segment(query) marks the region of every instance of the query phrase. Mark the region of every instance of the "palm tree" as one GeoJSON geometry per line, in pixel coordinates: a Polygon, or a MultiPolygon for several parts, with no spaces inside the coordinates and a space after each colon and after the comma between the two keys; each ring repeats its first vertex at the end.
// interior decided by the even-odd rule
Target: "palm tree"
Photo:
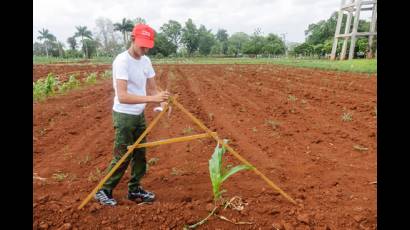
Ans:
{"type": "Polygon", "coordinates": [[[55,36],[50,33],[48,29],[44,29],[43,27],[43,29],[38,31],[40,35],[36,38],[40,40],[40,41],[44,40],[44,43],[43,43],[45,47],[47,57],[48,59],[48,49],[47,42],[51,42],[51,41],[55,40],[55,36]]]}
{"type": "Polygon", "coordinates": [[[63,47],[65,47],[64,43],[63,43],[59,41],[57,41],[57,44],[59,53],[59,57],[62,57],[63,55],[63,51],[64,51],[63,47]]]}
{"type": "Polygon", "coordinates": [[[77,42],[74,36],[73,37],[69,37],[67,40],[68,44],[69,44],[71,49],[74,50],[75,50],[77,46],[77,42]]]}
{"type": "Polygon", "coordinates": [[[134,25],[139,24],[146,24],[146,20],[140,17],[135,18],[137,19],[132,20],[132,21],[134,25]]]}
{"type": "Polygon", "coordinates": [[[127,32],[131,32],[134,26],[132,21],[128,19],[124,18],[123,18],[121,23],[115,23],[114,26],[114,31],[120,31],[123,35],[124,43],[124,47],[127,48],[127,32]]]}
{"type": "Polygon", "coordinates": [[[81,37],[81,41],[83,46],[85,46],[85,52],[84,57],[88,57],[88,50],[87,45],[88,44],[84,43],[84,37],[91,39],[92,39],[92,32],[89,30],[88,30],[86,26],[76,26],[77,31],[74,36],[75,37],[81,37]]]}
{"type": "Polygon", "coordinates": [[[101,46],[102,48],[102,44],[99,38],[96,38],[94,41],[96,47],[95,48],[97,58],[99,55],[98,51],[101,46]]]}

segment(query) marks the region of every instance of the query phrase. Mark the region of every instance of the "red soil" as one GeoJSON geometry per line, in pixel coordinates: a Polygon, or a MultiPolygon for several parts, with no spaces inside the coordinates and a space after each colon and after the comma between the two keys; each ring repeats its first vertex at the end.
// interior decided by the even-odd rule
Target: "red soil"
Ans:
{"type": "MultiPolygon", "coordinates": [[[[261,179],[249,170],[234,175],[221,186],[227,190],[225,197],[239,196],[248,204],[243,211],[225,210],[218,213],[232,220],[252,222],[252,225],[238,225],[213,217],[198,229],[301,229],[377,229],[376,184],[372,184],[376,179],[376,76],[269,65],[155,65],[159,85],[178,95],[178,101],[205,123],[211,129],[217,131],[220,137],[229,139],[232,147],[298,202],[297,206],[293,205],[273,190],[261,179]],[[340,118],[345,111],[352,114],[352,121],[344,121],[340,118]],[[357,146],[363,147],[368,150],[359,150],[357,146]]],[[[138,205],[126,199],[128,172],[113,194],[119,203],[117,207],[102,207],[92,199],[82,211],[76,211],[79,204],[97,184],[104,174],[97,174],[97,168],[103,172],[111,159],[114,133],[111,114],[113,92],[111,80],[104,80],[95,85],[72,91],[66,95],[53,97],[43,102],[34,104],[34,173],[47,180],[34,179],[33,209],[34,213],[33,229],[58,229],[67,222],[75,229],[180,229],[186,224],[192,224],[207,216],[209,207],[212,202],[212,192],[208,169],[208,161],[216,144],[211,138],[148,148],[147,159],[158,158],[158,162],[150,167],[142,183],[145,188],[157,193],[157,201],[152,204],[138,205]],[[59,182],[53,175],[60,172],[68,176],[59,182]]],[[[148,141],[152,141],[185,135],[203,133],[181,112],[174,107],[171,116],[162,119],[148,136],[148,141]],[[195,129],[189,134],[187,126],[195,129]]],[[[154,104],[146,107],[146,116],[148,123],[156,115],[152,110],[154,104]]],[[[226,153],[225,163],[235,165],[240,163],[233,155],[226,153]]],[[[53,67],[42,66],[43,72],[54,71],[53,67]]],[[[77,70],[73,67],[60,66],[67,71],[77,70]]],[[[90,70],[95,67],[84,68],[79,66],[78,70],[90,70]]]]}

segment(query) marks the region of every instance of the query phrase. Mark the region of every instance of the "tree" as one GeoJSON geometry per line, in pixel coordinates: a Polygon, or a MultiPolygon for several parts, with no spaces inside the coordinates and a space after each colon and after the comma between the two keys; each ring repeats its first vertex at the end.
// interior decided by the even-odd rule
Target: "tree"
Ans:
{"type": "Polygon", "coordinates": [[[359,20],[358,28],[358,32],[369,32],[370,30],[370,22],[368,21],[363,20],[359,20]]]}
{"type": "Polygon", "coordinates": [[[253,34],[250,39],[250,41],[244,44],[244,53],[249,54],[257,55],[261,53],[262,53],[264,44],[265,44],[265,38],[261,35],[262,33],[260,28],[256,28],[253,34]]]}
{"type": "Polygon", "coordinates": [[[67,39],[67,43],[69,44],[71,50],[76,50],[77,44],[76,38],[73,36],[74,37],[70,37],[67,39]]]}
{"type": "Polygon", "coordinates": [[[92,39],[92,35],[91,31],[87,29],[87,26],[76,26],[77,31],[74,36],[75,37],[81,37],[81,42],[84,48],[85,45],[84,53],[84,57],[89,57],[87,43],[84,43],[84,37],[87,38],[92,39]]]}
{"type": "Polygon", "coordinates": [[[209,54],[211,51],[212,47],[215,43],[215,39],[213,34],[212,34],[211,30],[207,30],[205,26],[203,25],[201,25],[198,31],[199,38],[199,42],[198,46],[199,50],[199,53],[203,55],[209,55],[209,54]]]}
{"type": "Polygon", "coordinates": [[[229,35],[227,34],[227,30],[223,29],[219,29],[216,34],[216,38],[222,45],[222,50],[221,50],[223,54],[226,54],[228,49],[228,37],[229,35]]]}
{"type": "Polygon", "coordinates": [[[70,49],[64,52],[64,57],[67,58],[81,58],[83,55],[83,53],[77,50],[74,50],[70,49]]]}
{"type": "Polygon", "coordinates": [[[111,20],[107,18],[98,18],[96,21],[96,39],[99,39],[101,42],[101,50],[104,56],[105,55],[113,56],[116,54],[121,50],[121,45],[116,41],[118,40],[116,36],[116,34],[114,30],[114,26],[111,20]]]}
{"type": "MultiPolygon", "coordinates": [[[[333,39],[329,39],[327,40],[323,43],[323,47],[322,48],[324,53],[326,54],[330,54],[332,49],[333,43],[333,39]]],[[[339,47],[342,47],[338,45],[338,49],[342,49],[339,47]]],[[[338,51],[337,53],[339,53],[338,51]]]]}
{"type": "Polygon", "coordinates": [[[368,50],[368,39],[363,37],[361,37],[357,39],[355,48],[355,52],[357,55],[358,56],[363,57],[367,54],[368,50]]]}
{"type": "Polygon", "coordinates": [[[46,52],[46,56],[48,57],[49,56],[48,49],[48,43],[50,43],[55,40],[56,40],[55,36],[48,31],[50,30],[42,28],[44,29],[41,30],[37,32],[41,35],[36,38],[40,40],[40,41],[44,40],[43,44],[45,48],[46,52]]]}
{"type": "MultiPolygon", "coordinates": [[[[338,14],[337,12],[333,12],[329,19],[320,21],[316,23],[309,24],[308,28],[305,32],[306,38],[306,42],[315,45],[320,43],[322,44],[328,39],[333,38],[336,30],[336,27],[338,14]]],[[[363,20],[359,20],[358,28],[358,32],[368,32],[370,27],[370,22],[363,20]]],[[[347,19],[347,15],[345,13],[342,18],[341,28],[340,30],[343,34],[345,29],[347,19]]],[[[351,19],[351,28],[354,21],[354,15],[351,19]]]]}
{"type": "Polygon", "coordinates": [[[214,55],[218,54],[219,56],[222,52],[222,46],[221,42],[219,42],[216,38],[214,44],[211,48],[211,49],[210,53],[214,55]]]}
{"type": "Polygon", "coordinates": [[[294,48],[301,44],[301,43],[294,42],[290,42],[289,44],[288,42],[288,51],[289,55],[296,56],[295,51],[294,53],[294,48]]]}
{"type": "Polygon", "coordinates": [[[48,43],[48,51],[50,56],[57,57],[62,57],[64,54],[64,48],[63,50],[64,44],[60,42],[55,39],[48,43]]]}
{"type": "Polygon", "coordinates": [[[325,54],[324,51],[324,44],[316,44],[318,45],[313,45],[313,50],[314,54],[318,55],[319,58],[325,54]]]}
{"type": "Polygon", "coordinates": [[[233,54],[237,57],[239,53],[242,53],[244,44],[250,40],[249,35],[245,34],[247,33],[240,32],[239,32],[232,34],[230,38],[229,36],[228,43],[228,50],[231,49],[233,54]]]}
{"type": "Polygon", "coordinates": [[[98,42],[92,39],[86,38],[88,39],[84,39],[82,49],[87,54],[87,58],[90,58],[97,52],[98,44],[99,46],[98,42]],[[86,51],[87,50],[89,51],[86,51]]]}
{"type": "Polygon", "coordinates": [[[63,57],[64,55],[64,50],[65,44],[59,41],[57,41],[56,45],[57,43],[58,53],[59,57],[63,57]]]}
{"type": "Polygon", "coordinates": [[[165,56],[166,57],[175,52],[175,46],[172,42],[168,40],[166,35],[163,33],[156,33],[155,37],[154,46],[149,52],[150,55],[163,56],[165,56]]]}
{"type": "Polygon", "coordinates": [[[133,29],[134,25],[132,21],[128,19],[124,18],[123,18],[121,22],[122,23],[115,23],[114,26],[114,31],[118,31],[122,33],[123,34],[124,44],[125,49],[129,48],[128,47],[127,45],[128,43],[127,39],[128,35],[128,32],[131,32],[133,29]]]}
{"type": "Polygon", "coordinates": [[[276,55],[279,54],[284,54],[286,49],[284,41],[278,36],[276,34],[270,33],[264,40],[264,45],[262,49],[264,52],[265,53],[276,55]]]}
{"type": "Polygon", "coordinates": [[[169,20],[168,23],[163,24],[160,28],[161,31],[167,39],[173,43],[176,48],[175,52],[177,51],[181,37],[182,27],[180,23],[176,21],[172,20],[169,20]]]}
{"type": "Polygon", "coordinates": [[[43,46],[44,48],[44,45],[38,42],[34,42],[33,47],[33,55],[40,56],[46,55],[45,54],[45,52],[43,46]]]}
{"type": "Polygon", "coordinates": [[[197,50],[199,43],[198,29],[197,29],[195,24],[193,23],[192,19],[187,19],[189,20],[185,23],[185,27],[182,29],[182,33],[181,42],[186,46],[188,54],[189,55],[191,55],[197,50]]]}
{"type": "Polygon", "coordinates": [[[303,43],[295,47],[294,50],[295,54],[297,54],[305,56],[310,56],[313,52],[314,49],[312,45],[306,42],[304,43],[303,43]]]}
{"type": "Polygon", "coordinates": [[[137,19],[132,20],[133,25],[142,24],[146,24],[146,20],[140,17],[135,18],[137,19]]]}

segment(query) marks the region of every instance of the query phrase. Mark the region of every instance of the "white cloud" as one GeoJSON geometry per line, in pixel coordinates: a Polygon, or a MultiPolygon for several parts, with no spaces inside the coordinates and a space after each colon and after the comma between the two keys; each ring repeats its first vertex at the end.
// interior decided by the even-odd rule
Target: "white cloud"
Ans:
{"type": "Polygon", "coordinates": [[[130,18],[143,17],[156,31],[167,21],[173,19],[183,24],[188,18],[192,18],[196,26],[202,24],[216,32],[218,28],[227,29],[229,34],[241,31],[251,34],[259,26],[264,34],[273,33],[280,34],[287,33],[287,41],[303,42],[304,38],[304,31],[310,23],[314,23],[320,20],[328,18],[340,5],[340,0],[234,0],[230,1],[214,0],[193,1],[189,0],[176,0],[172,1],[162,0],[88,0],[33,0],[33,42],[38,35],[38,30],[44,27],[48,29],[61,41],[66,42],[67,38],[75,33],[75,26],[84,25],[91,29],[95,29],[95,20],[100,17],[110,18],[114,22],[119,22],[123,17],[130,18]]]}

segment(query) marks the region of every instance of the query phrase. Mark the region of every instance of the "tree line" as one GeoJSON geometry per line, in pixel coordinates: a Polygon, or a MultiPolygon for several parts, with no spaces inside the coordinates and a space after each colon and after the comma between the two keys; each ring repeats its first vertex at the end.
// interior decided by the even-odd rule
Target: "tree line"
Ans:
{"type": "MultiPolygon", "coordinates": [[[[150,50],[149,56],[159,57],[213,56],[228,56],[235,57],[248,56],[252,57],[263,56],[273,57],[283,55],[287,52],[293,56],[328,57],[331,52],[337,21],[337,12],[333,12],[329,19],[310,24],[305,31],[305,43],[291,43],[285,44],[284,39],[273,33],[264,36],[260,28],[256,28],[252,34],[237,32],[229,35],[226,29],[218,29],[215,33],[204,25],[196,25],[191,18],[182,24],[174,20],[170,20],[162,25],[156,33],[154,48],[150,50]]],[[[63,42],[57,40],[55,36],[46,29],[38,31],[39,35],[33,45],[33,55],[72,58],[90,58],[96,56],[104,56],[113,57],[130,46],[130,34],[135,24],[140,23],[146,23],[145,19],[139,17],[133,20],[124,18],[120,22],[114,23],[109,18],[98,18],[95,23],[95,27],[92,32],[87,26],[76,26],[75,34],[67,39],[68,48],[63,42]]],[[[368,50],[368,37],[359,37],[356,43],[355,52],[356,57],[365,56],[368,50]]],[[[370,22],[359,20],[358,32],[369,32],[370,22]]],[[[346,25],[347,15],[344,15],[340,31],[344,31],[346,25]]],[[[337,54],[341,51],[343,39],[339,39],[337,54]]],[[[377,38],[375,38],[373,46],[377,43],[377,38]]],[[[354,16],[351,21],[354,22],[354,16]]]]}
{"type": "MultiPolygon", "coordinates": [[[[188,19],[185,23],[182,24],[174,20],[170,20],[162,25],[156,33],[155,38],[155,46],[151,49],[149,54],[156,57],[206,56],[210,55],[215,56],[228,56],[237,57],[245,55],[252,56],[275,56],[285,54],[286,46],[282,38],[272,32],[267,35],[263,35],[260,28],[256,28],[252,34],[248,34],[243,32],[239,32],[229,35],[226,29],[219,29],[214,33],[204,25],[197,26],[192,19],[188,19]]],[[[86,26],[76,26],[76,31],[72,36],[67,39],[68,48],[52,34],[49,30],[45,29],[38,31],[39,35],[33,45],[33,55],[72,58],[90,58],[96,56],[114,56],[129,47],[130,43],[129,37],[134,25],[138,23],[147,23],[143,18],[137,18],[133,20],[124,18],[121,22],[113,23],[109,18],[100,18],[96,20],[96,25],[93,32],[86,26]]]]}
{"type": "MultiPolygon", "coordinates": [[[[334,12],[327,20],[322,20],[316,23],[311,23],[308,27],[304,32],[306,37],[305,42],[301,44],[295,44],[289,48],[289,54],[296,56],[316,56],[320,58],[329,56],[331,52],[336,28],[338,13],[334,12]]],[[[366,57],[368,50],[368,37],[358,37],[356,41],[355,52],[355,57],[366,57]]],[[[358,28],[358,32],[368,32],[370,27],[370,22],[363,20],[359,20],[358,28]]],[[[342,19],[341,30],[343,34],[346,26],[347,16],[345,13],[342,19]]],[[[337,51],[336,52],[338,56],[341,51],[342,46],[344,39],[339,38],[338,41],[337,51]]],[[[351,22],[351,27],[353,27],[354,17],[352,17],[351,22]]],[[[377,37],[375,37],[373,47],[374,47],[377,42],[377,37]]],[[[348,40],[348,48],[350,45],[350,40],[348,40]]],[[[350,27],[350,32],[352,29],[350,27]]]]}

